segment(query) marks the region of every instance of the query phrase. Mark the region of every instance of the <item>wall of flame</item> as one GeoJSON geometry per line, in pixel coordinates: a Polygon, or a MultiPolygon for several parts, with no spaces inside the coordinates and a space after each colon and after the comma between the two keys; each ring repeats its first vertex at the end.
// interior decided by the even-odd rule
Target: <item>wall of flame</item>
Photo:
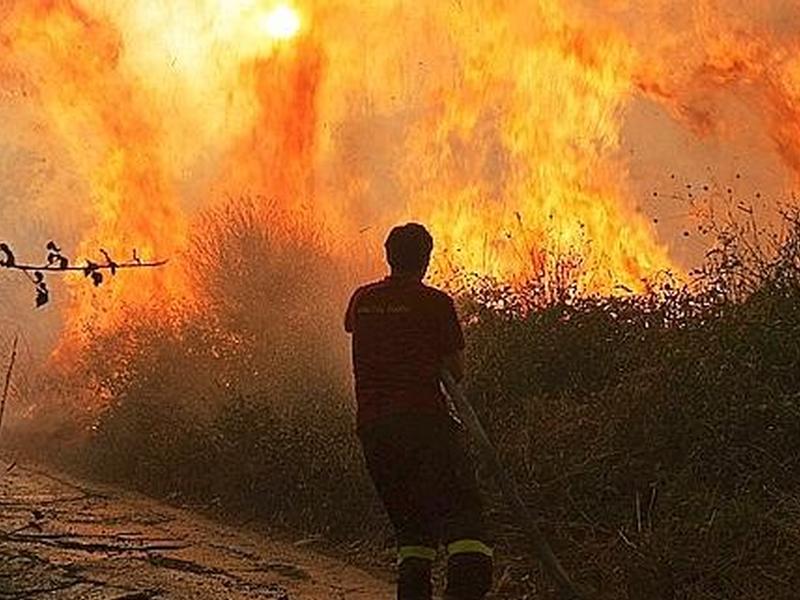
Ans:
{"type": "Polygon", "coordinates": [[[780,186],[789,185],[800,168],[800,65],[797,28],[775,26],[799,15],[792,5],[778,0],[674,2],[531,0],[372,0],[296,1],[259,0],[4,0],[0,5],[0,84],[11,115],[35,114],[19,128],[40,139],[77,181],[71,206],[82,214],[75,255],[94,255],[100,246],[125,259],[135,247],[141,256],[174,258],[169,270],[118,278],[99,295],[85,285],[72,285],[67,330],[77,332],[88,317],[105,328],[114,328],[114,306],[202,296],[186,273],[186,246],[197,211],[234,197],[253,196],[277,201],[287,212],[325,226],[331,251],[347,261],[357,247],[378,246],[387,227],[400,220],[417,219],[429,224],[437,240],[436,278],[444,284],[454,272],[488,275],[509,283],[549,271],[558,256],[579,262],[579,286],[588,293],[644,289],[648,278],[677,265],[638,206],[622,135],[629,117],[644,102],[655,104],[689,136],[734,142],[738,126],[721,107],[733,96],[743,98],[783,167],[780,186]],[[275,9],[295,11],[301,27],[295,35],[277,38],[264,23],[275,9]]]}

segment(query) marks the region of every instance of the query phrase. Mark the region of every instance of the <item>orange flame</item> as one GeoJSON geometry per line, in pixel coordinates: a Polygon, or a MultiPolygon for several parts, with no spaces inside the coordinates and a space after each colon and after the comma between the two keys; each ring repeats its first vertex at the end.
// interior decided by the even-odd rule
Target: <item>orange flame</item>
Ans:
{"type": "Polygon", "coordinates": [[[625,206],[625,165],[614,157],[619,149],[622,114],[632,92],[633,51],[622,37],[604,29],[582,30],[571,27],[556,3],[473,3],[452,20],[452,41],[460,51],[459,77],[455,85],[436,89],[434,108],[415,132],[413,157],[423,157],[412,166],[423,175],[413,180],[413,211],[428,218],[457,266],[506,281],[531,276],[554,266],[552,261],[578,255],[583,263],[579,283],[584,291],[612,292],[618,284],[641,292],[645,280],[658,271],[672,266],[664,249],[656,243],[644,221],[625,206]]]}
{"type": "Polygon", "coordinates": [[[716,35],[707,24],[721,20],[714,2],[699,3],[691,17],[705,50],[693,69],[675,68],[662,43],[644,51],[624,26],[584,18],[565,0],[480,0],[424,3],[403,1],[143,0],[98,5],[88,0],[16,0],[0,28],[1,74],[13,65],[36,91],[33,99],[89,188],[94,226],[83,234],[78,254],[94,255],[101,246],[123,259],[135,247],[142,256],[174,258],[168,270],[116,280],[100,295],[76,284],[67,330],[75,332],[87,318],[113,330],[116,303],[147,304],[202,296],[186,274],[192,265],[183,254],[196,212],[225,196],[263,196],[328,227],[331,245],[346,261],[349,245],[338,240],[368,228],[381,233],[396,220],[414,218],[431,224],[440,249],[436,271],[441,282],[456,272],[471,272],[514,283],[553,268],[554,257],[578,258],[581,291],[612,293],[620,286],[642,291],[646,279],[675,266],[645,220],[632,209],[626,163],[620,152],[625,112],[632,101],[643,94],[669,107],[674,115],[706,135],[711,118],[694,107],[703,90],[733,81],[758,82],[773,136],[788,165],[800,165],[796,100],[800,92],[797,40],[780,44],[756,31],[742,33],[732,25],[716,35]]]}
{"type": "MultiPolygon", "coordinates": [[[[94,228],[85,234],[76,253],[97,258],[100,247],[121,261],[128,259],[135,248],[141,257],[174,253],[183,246],[186,233],[186,220],[181,211],[172,170],[163,158],[159,144],[166,124],[151,113],[140,91],[121,71],[123,41],[107,21],[84,10],[75,3],[64,1],[19,4],[13,17],[14,31],[6,43],[14,54],[25,57],[25,74],[35,86],[39,100],[54,130],[58,133],[77,169],[88,183],[94,216],[94,228]]],[[[75,305],[69,316],[73,333],[80,328],[82,319],[90,315],[103,327],[113,324],[114,316],[107,309],[120,302],[139,304],[169,290],[184,292],[185,285],[178,272],[170,271],[162,275],[134,279],[121,275],[115,285],[96,297],[83,285],[74,287],[75,305]]]]}

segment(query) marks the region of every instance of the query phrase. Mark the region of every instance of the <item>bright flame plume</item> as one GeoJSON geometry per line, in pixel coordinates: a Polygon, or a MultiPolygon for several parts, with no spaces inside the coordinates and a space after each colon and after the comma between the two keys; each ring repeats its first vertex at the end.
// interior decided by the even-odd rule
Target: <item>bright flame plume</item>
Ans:
{"type": "MultiPolygon", "coordinates": [[[[798,165],[798,95],[797,39],[774,40],[758,30],[743,32],[714,1],[706,0],[688,13],[702,49],[692,67],[674,63],[682,38],[676,33],[643,51],[627,28],[576,9],[577,0],[465,0],[454,2],[316,0],[276,3],[265,0],[137,0],[99,3],[88,0],[8,0],[0,29],[0,76],[9,86],[23,80],[28,104],[43,116],[43,135],[58,142],[86,186],[93,223],[84,233],[78,253],[91,253],[101,245],[122,257],[136,247],[141,255],[174,258],[171,269],[134,279],[121,277],[99,296],[76,285],[67,329],[77,331],[89,317],[112,329],[118,303],[138,305],[202,297],[185,275],[187,236],[197,212],[227,197],[264,196],[290,213],[325,225],[332,251],[347,261],[355,238],[376,247],[387,227],[402,219],[418,219],[430,224],[438,241],[437,275],[442,284],[455,272],[477,273],[511,283],[548,272],[559,255],[577,261],[581,291],[611,293],[619,289],[644,290],[648,277],[675,266],[646,219],[633,209],[626,161],[621,155],[623,125],[631,103],[642,96],[656,100],[705,136],[713,117],[693,109],[707,89],[756,82],[772,134],[788,164],[798,165]]],[[[615,10],[635,10],[625,0],[607,4],[615,10]]]]}
{"type": "Polygon", "coordinates": [[[299,32],[301,28],[301,20],[299,14],[291,7],[287,5],[278,5],[263,17],[261,25],[264,31],[271,37],[280,40],[286,40],[295,37],[299,32]]]}

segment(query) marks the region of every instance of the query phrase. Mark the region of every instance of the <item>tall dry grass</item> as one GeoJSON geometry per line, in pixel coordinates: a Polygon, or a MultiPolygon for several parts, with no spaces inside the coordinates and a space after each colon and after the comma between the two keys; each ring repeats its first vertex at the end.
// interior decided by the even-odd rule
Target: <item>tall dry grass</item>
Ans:
{"type": "MultiPolygon", "coordinates": [[[[490,295],[491,310],[482,301],[471,304],[469,391],[509,467],[523,486],[570,568],[600,591],[600,598],[796,598],[800,577],[800,455],[797,451],[800,428],[800,226],[796,214],[786,214],[782,231],[756,246],[752,229],[737,222],[719,224],[717,243],[689,287],[664,286],[647,298],[571,298],[542,309],[536,298],[516,294],[499,304],[496,291],[490,295]]],[[[500,516],[507,529],[499,536],[507,556],[519,555],[524,547],[509,516],[500,516]]],[[[509,597],[535,597],[547,583],[536,577],[512,588],[509,597]]],[[[527,558],[511,568],[520,583],[531,565],[527,558]]]]}
{"type": "Polygon", "coordinates": [[[331,518],[344,500],[354,510],[349,518],[354,530],[364,525],[363,514],[378,514],[360,463],[359,449],[353,437],[354,407],[350,397],[349,350],[342,329],[343,309],[353,276],[333,258],[319,231],[306,219],[281,213],[278,208],[260,200],[243,200],[214,209],[201,217],[188,254],[193,279],[202,297],[186,300],[194,305],[160,308],[144,317],[132,315],[112,336],[97,335],[82,358],[89,380],[108,401],[87,444],[78,451],[77,462],[93,474],[143,487],[147,491],[226,506],[246,519],[265,518],[292,527],[328,532],[341,525],[331,518]]]}
{"type": "MultiPolygon", "coordinates": [[[[800,221],[789,213],[783,231],[765,241],[734,223],[718,225],[716,246],[688,286],[665,280],[646,297],[581,298],[566,284],[561,294],[536,284],[513,289],[477,281],[459,297],[468,337],[468,391],[501,453],[570,571],[599,590],[599,598],[795,599],[800,585],[800,453],[800,221]]],[[[109,402],[76,460],[95,475],[131,483],[156,494],[180,496],[225,507],[246,519],[254,517],[343,540],[388,542],[386,524],[366,476],[355,437],[346,340],[341,328],[341,315],[352,281],[307,224],[271,216],[247,203],[227,206],[205,216],[191,250],[197,286],[207,292],[204,306],[188,320],[177,310],[146,319],[131,317],[114,337],[96,337],[86,363],[94,383],[109,402]]],[[[499,550],[499,598],[550,597],[553,591],[490,481],[483,478],[499,550]]]]}

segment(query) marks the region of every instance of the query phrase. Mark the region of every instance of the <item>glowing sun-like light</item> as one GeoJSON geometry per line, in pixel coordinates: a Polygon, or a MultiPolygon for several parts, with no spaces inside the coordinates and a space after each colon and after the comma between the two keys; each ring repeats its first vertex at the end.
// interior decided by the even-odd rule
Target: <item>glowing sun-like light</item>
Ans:
{"type": "Polygon", "coordinates": [[[301,29],[301,21],[300,16],[294,8],[285,4],[280,4],[265,15],[262,20],[261,25],[265,33],[274,39],[285,40],[295,37],[301,29]]]}

